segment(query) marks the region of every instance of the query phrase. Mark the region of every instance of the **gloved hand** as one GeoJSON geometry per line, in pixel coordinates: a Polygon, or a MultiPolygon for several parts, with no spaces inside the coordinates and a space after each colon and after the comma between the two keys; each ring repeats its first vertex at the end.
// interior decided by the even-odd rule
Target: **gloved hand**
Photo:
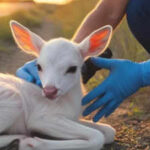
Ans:
{"type": "Polygon", "coordinates": [[[104,116],[106,117],[110,115],[125,99],[137,91],[139,88],[150,85],[150,61],[139,63],[132,62],[128,60],[120,60],[112,59],[100,58],[96,57],[98,58],[91,58],[92,62],[98,67],[104,68],[110,70],[110,73],[108,77],[104,80],[102,84],[101,84],[84,97],[81,104],[85,105],[92,101],[94,102],[91,105],[87,107],[83,113],[83,116],[86,116],[98,109],[97,113],[93,119],[94,122],[97,122],[100,118],[104,116]]]}
{"type": "Polygon", "coordinates": [[[34,60],[29,62],[28,62],[23,66],[17,70],[16,74],[18,77],[23,79],[29,82],[35,83],[36,85],[41,86],[41,83],[40,78],[39,78],[37,69],[36,64],[36,60],[34,60]]]}

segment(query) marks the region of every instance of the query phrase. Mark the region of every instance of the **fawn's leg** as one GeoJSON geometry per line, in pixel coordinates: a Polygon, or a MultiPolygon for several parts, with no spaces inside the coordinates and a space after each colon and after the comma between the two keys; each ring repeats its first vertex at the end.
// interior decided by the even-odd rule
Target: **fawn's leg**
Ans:
{"type": "Polygon", "coordinates": [[[100,131],[104,134],[105,140],[105,144],[108,144],[113,142],[114,140],[114,139],[116,132],[114,128],[109,125],[101,123],[94,123],[91,121],[80,120],[80,123],[86,126],[96,129],[100,131]]]}
{"type": "MultiPolygon", "coordinates": [[[[22,108],[21,99],[19,94],[17,90],[18,89],[16,89],[10,85],[4,82],[0,82],[0,134],[7,132],[11,127],[17,120],[20,115],[21,111],[22,113],[22,108]]],[[[10,136],[6,135],[8,136],[0,136],[0,147],[6,146],[12,142],[13,140],[23,138],[21,137],[25,137],[21,135],[14,135],[10,136]]]]}
{"type": "Polygon", "coordinates": [[[104,138],[103,134],[99,131],[95,129],[90,128],[68,119],[63,117],[54,117],[46,118],[46,115],[45,118],[41,118],[43,119],[38,121],[32,120],[30,120],[28,126],[29,130],[42,133],[47,135],[61,139],[62,140],[46,140],[37,138],[31,139],[33,138],[28,139],[28,142],[26,139],[27,146],[33,147],[33,149],[44,150],[100,150],[102,147],[104,143],[104,138]]]}
{"type": "Polygon", "coordinates": [[[15,123],[22,112],[23,111],[22,106],[21,99],[19,94],[15,88],[10,86],[5,83],[0,82],[0,134],[4,132],[8,132],[6,131],[11,128],[11,126],[15,123]]]}

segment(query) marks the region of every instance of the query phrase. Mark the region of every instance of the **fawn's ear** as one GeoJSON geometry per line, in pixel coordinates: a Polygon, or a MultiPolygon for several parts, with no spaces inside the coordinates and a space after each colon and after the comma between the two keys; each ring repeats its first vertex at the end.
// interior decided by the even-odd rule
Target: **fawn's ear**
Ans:
{"type": "Polygon", "coordinates": [[[18,46],[24,51],[28,53],[33,54],[36,56],[38,56],[43,45],[44,45],[45,41],[37,35],[22,25],[15,21],[10,21],[10,25],[12,33],[13,36],[18,46]]]}
{"type": "Polygon", "coordinates": [[[82,41],[79,45],[80,52],[83,58],[86,58],[88,56],[95,56],[101,53],[103,53],[109,44],[112,36],[112,27],[109,25],[107,25],[95,31],[82,41]]]}

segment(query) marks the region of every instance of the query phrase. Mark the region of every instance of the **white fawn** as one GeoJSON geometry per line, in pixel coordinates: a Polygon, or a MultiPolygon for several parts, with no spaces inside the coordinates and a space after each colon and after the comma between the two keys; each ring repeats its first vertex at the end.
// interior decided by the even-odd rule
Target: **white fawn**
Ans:
{"type": "Polygon", "coordinates": [[[15,40],[19,47],[25,52],[33,54],[37,57],[37,65],[39,76],[41,80],[43,89],[33,84],[20,79],[12,75],[0,74],[0,133],[8,133],[5,135],[0,135],[0,147],[4,147],[14,140],[19,138],[19,150],[100,150],[104,144],[110,143],[114,141],[115,131],[111,126],[104,124],[90,122],[79,119],[82,112],[81,107],[82,92],[81,87],[80,76],[81,68],[85,59],[89,56],[94,56],[100,53],[104,52],[110,41],[112,34],[112,27],[108,25],[97,30],[91,34],[80,43],[78,44],[63,38],[59,38],[46,42],[37,35],[15,21],[11,21],[10,24],[12,33],[15,40]],[[32,137],[31,132],[37,132],[41,134],[56,138],[56,140],[39,138],[40,137],[32,137]]]}

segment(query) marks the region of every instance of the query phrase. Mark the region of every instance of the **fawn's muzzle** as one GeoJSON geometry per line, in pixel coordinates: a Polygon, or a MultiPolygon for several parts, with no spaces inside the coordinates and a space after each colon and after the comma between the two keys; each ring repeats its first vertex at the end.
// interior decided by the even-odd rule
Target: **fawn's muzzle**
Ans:
{"type": "Polygon", "coordinates": [[[51,86],[43,88],[43,91],[46,97],[50,99],[55,99],[57,97],[58,89],[57,88],[53,86],[51,86]]]}

